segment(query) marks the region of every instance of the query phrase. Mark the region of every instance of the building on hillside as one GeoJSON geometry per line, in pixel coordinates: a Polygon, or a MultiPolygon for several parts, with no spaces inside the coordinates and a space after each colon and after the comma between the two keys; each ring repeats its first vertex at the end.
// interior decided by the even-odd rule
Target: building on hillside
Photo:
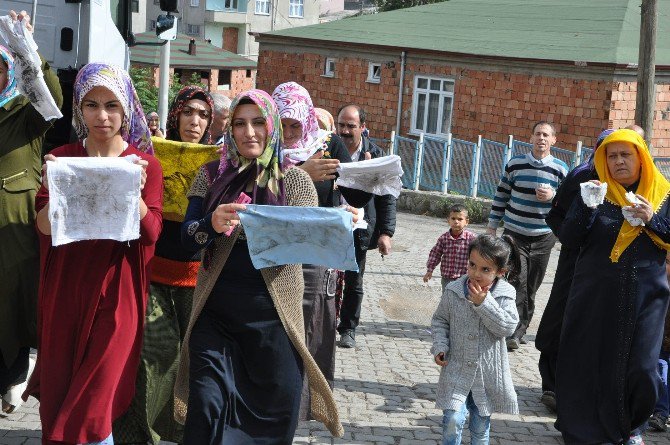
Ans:
{"type": "MultiPolygon", "coordinates": [[[[640,14],[639,0],[536,0],[531,4],[514,0],[451,0],[446,2],[341,20],[312,26],[259,34],[260,49],[257,87],[270,91],[278,84],[290,80],[298,81],[311,92],[315,104],[333,112],[346,103],[358,103],[366,109],[372,134],[386,138],[393,129],[399,134],[445,136],[450,133],[459,138],[473,140],[480,134],[489,139],[506,142],[509,133],[521,138],[529,137],[532,123],[547,119],[557,126],[559,146],[574,147],[579,139],[590,146],[603,128],[620,127],[634,122],[640,14]]],[[[670,32],[670,2],[659,2],[656,79],[657,95],[653,142],[656,155],[670,155],[670,39],[665,38],[670,32]]]]}
{"type": "MultiPolygon", "coordinates": [[[[213,45],[207,41],[180,34],[171,42],[170,55],[170,71],[177,74],[183,83],[187,83],[195,72],[203,84],[208,85],[210,92],[220,92],[232,98],[241,92],[253,88],[255,82],[256,62],[250,59],[224,50],[213,45]]],[[[131,67],[150,67],[153,71],[154,84],[159,85],[160,46],[146,46],[141,44],[131,48],[131,67]]],[[[137,42],[160,42],[153,32],[136,35],[137,42]]]]}
{"type": "MultiPolygon", "coordinates": [[[[316,1],[294,0],[185,0],[180,5],[178,31],[187,35],[211,40],[212,44],[218,47],[256,60],[258,55],[258,45],[250,33],[264,32],[319,23],[320,7],[322,3],[330,5],[343,4],[343,0],[324,0],[316,1]]],[[[147,30],[155,30],[157,16],[161,13],[158,0],[147,0],[147,30]]]]}

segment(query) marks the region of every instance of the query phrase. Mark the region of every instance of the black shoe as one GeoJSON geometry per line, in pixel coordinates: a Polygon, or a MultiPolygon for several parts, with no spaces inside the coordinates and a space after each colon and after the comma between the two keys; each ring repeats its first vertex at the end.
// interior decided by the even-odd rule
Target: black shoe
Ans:
{"type": "Polygon", "coordinates": [[[664,416],[659,413],[654,413],[648,421],[648,424],[653,430],[661,432],[666,432],[668,429],[666,423],[668,418],[664,416]]]}
{"type": "Polygon", "coordinates": [[[347,330],[343,332],[342,332],[338,346],[344,348],[353,348],[356,346],[355,335],[355,331],[351,330],[347,330]]]}
{"type": "Polygon", "coordinates": [[[519,338],[518,340],[516,337],[511,337],[506,340],[506,344],[508,351],[512,351],[518,349],[520,346],[519,338]]]}
{"type": "Polygon", "coordinates": [[[555,393],[551,391],[544,391],[540,399],[540,402],[546,406],[549,410],[555,413],[556,411],[556,402],[555,393]]]}
{"type": "Polygon", "coordinates": [[[525,336],[523,336],[519,339],[519,343],[524,345],[528,343],[528,342],[525,338],[525,336]]]}

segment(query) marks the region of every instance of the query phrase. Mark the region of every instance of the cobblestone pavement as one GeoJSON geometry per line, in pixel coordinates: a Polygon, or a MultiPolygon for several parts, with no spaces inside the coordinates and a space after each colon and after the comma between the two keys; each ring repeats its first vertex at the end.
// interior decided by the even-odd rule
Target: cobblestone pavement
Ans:
{"type": "MultiPolygon", "coordinates": [[[[430,354],[429,320],[439,300],[440,290],[439,276],[424,286],[422,279],[428,252],[440,234],[449,228],[443,220],[399,213],[393,253],[383,259],[375,250],[368,255],[365,279],[365,297],[355,350],[337,349],[335,393],[346,435],[341,439],[333,439],[325,428],[317,422],[301,422],[293,444],[414,444],[431,445],[441,443],[441,412],[434,408],[434,397],[439,371],[430,354]]],[[[534,335],[549,294],[558,255],[558,246],[552,255],[547,275],[538,293],[536,314],[529,330],[529,343],[509,355],[521,413],[517,416],[494,415],[491,428],[491,445],[522,444],[563,444],[553,425],[554,418],[540,402],[540,380],[536,365],[539,353],[533,346],[534,335]]],[[[19,413],[0,419],[0,444],[40,444],[40,427],[36,401],[31,398],[19,413]]],[[[670,433],[647,433],[644,440],[649,445],[670,444],[670,433]]],[[[472,225],[471,229],[481,234],[485,227],[472,225]]],[[[463,443],[470,443],[466,431],[463,443]]]]}

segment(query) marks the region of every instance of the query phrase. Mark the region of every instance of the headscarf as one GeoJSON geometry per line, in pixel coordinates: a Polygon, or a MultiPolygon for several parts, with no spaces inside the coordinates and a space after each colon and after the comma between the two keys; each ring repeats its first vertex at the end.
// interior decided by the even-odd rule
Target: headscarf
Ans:
{"type": "Polygon", "coordinates": [[[580,174],[584,171],[589,171],[593,172],[595,169],[593,164],[594,160],[595,154],[605,138],[610,134],[616,130],[612,129],[606,129],[600,133],[598,137],[594,146],[593,152],[587,161],[574,168],[572,175],[580,174]]]}
{"type": "Polygon", "coordinates": [[[124,141],[141,151],[153,154],[153,147],[151,141],[151,136],[141,104],[131,80],[127,72],[121,68],[113,65],[98,63],[89,63],[78,72],[73,89],[73,121],[75,129],[79,138],[84,139],[88,134],[88,129],[85,124],[81,107],[83,99],[94,87],[101,86],[106,88],[115,95],[121,104],[124,112],[120,133],[124,141]]]}
{"type": "Polygon", "coordinates": [[[246,188],[250,182],[254,182],[252,203],[271,205],[285,205],[286,201],[283,181],[283,169],[279,155],[281,139],[281,122],[276,105],[270,96],[263,90],[253,89],[239,94],[233,101],[230,108],[231,119],[234,119],[236,109],[241,99],[249,99],[257,105],[266,121],[267,137],[263,153],[257,159],[247,159],[240,155],[232,134],[232,126],[227,131],[220,161],[214,161],[219,165],[207,164],[216,168],[215,177],[205,199],[205,205],[206,213],[213,212],[220,203],[233,203],[246,188]]]}
{"type": "Polygon", "coordinates": [[[330,136],[331,132],[320,130],[311,97],[305,88],[294,82],[289,82],[278,85],[271,96],[277,105],[281,119],[287,118],[294,119],[300,122],[302,126],[302,138],[291,146],[282,145],[282,161],[291,164],[305,161],[318,150],[324,147],[325,140],[330,136]]]}
{"type": "MultiPolygon", "coordinates": [[[[175,97],[168,113],[166,128],[166,139],[177,141],[181,141],[181,137],[179,131],[179,117],[184,107],[188,101],[195,99],[204,100],[209,106],[212,113],[214,109],[213,102],[211,95],[201,87],[192,85],[181,88],[175,97]]],[[[210,140],[210,135],[209,131],[212,121],[211,115],[199,144],[209,144],[210,140]]]]}
{"type": "MultiPolygon", "coordinates": [[[[636,192],[650,202],[653,212],[657,212],[666,199],[670,189],[670,184],[656,167],[643,138],[633,130],[621,129],[613,132],[603,140],[600,149],[595,152],[594,164],[600,180],[608,184],[606,199],[619,207],[629,206],[630,202],[625,197],[626,189],[611,176],[607,163],[606,146],[614,142],[627,142],[633,144],[637,150],[641,165],[641,173],[636,192]]],[[[653,232],[642,226],[632,226],[628,221],[624,220],[610,255],[612,263],[617,263],[621,255],[639,234],[643,231],[653,240],[655,244],[666,250],[670,250],[670,244],[664,242],[653,232]]]]}
{"type": "Polygon", "coordinates": [[[320,128],[326,131],[333,132],[336,130],[334,118],[331,113],[326,110],[322,108],[314,108],[316,115],[317,120],[320,128]]]}
{"type": "Polygon", "coordinates": [[[0,86],[2,89],[0,92],[0,106],[4,106],[8,102],[19,95],[17,87],[17,80],[15,75],[14,58],[8,49],[1,45],[0,46],[0,56],[7,66],[7,81],[6,85],[0,86]]]}
{"type": "Polygon", "coordinates": [[[146,117],[147,121],[151,119],[152,117],[159,118],[159,116],[157,112],[153,111],[146,114],[146,117]]]}

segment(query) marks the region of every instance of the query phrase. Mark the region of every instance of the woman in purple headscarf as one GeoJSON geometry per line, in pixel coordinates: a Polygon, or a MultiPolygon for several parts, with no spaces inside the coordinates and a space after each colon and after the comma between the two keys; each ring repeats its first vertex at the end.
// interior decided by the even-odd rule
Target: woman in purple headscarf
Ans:
{"type": "Polygon", "coordinates": [[[141,346],[148,285],[148,264],[153,255],[155,243],[161,230],[162,194],[162,171],[158,160],[147,153],[151,148],[148,126],[129,76],[123,69],[110,65],[93,63],[85,66],[78,73],[74,86],[73,108],[74,126],[81,141],[56,148],[45,159],[57,162],[58,157],[122,157],[135,155],[140,158],[136,163],[144,167],[141,183],[141,197],[138,210],[140,217],[140,239],[121,243],[113,240],[86,240],[52,247],[49,215],[49,195],[46,165],[42,186],[36,198],[37,224],[41,258],[38,312],[39,353],[36,367],[24,398],[31,394],[40,400],[40,416],[42,424],[42,440],[44,444],[64,444],[111,443],[112,421],[127,409],[133,396],[141,346]]]}

